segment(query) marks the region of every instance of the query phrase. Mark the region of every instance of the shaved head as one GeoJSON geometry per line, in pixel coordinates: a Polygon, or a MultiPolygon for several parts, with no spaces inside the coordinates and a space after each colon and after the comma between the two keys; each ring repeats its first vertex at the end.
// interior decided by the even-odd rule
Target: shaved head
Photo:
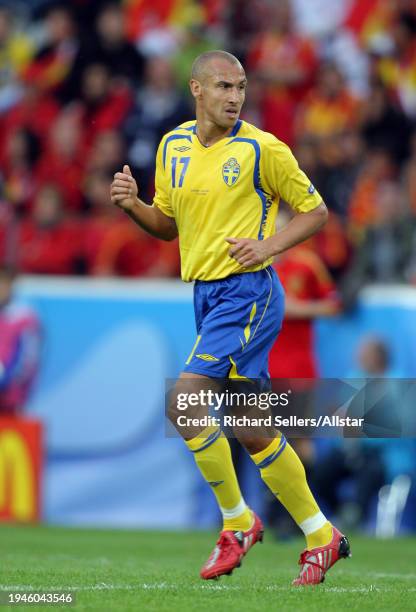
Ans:
{"type": "Polygon", "coordinates": [[[196,112],[199,135],[205,126],[209,134],[223,134],[232,129],[238,120],[245,97],[247,81],[243,67],[237,58],[228,52],[220,50],[214,50],[199,55],[193,63],[191,77],[189,84],[191,92],[196,104],[196,112]]]}
{"type": "Polygon", "coordinates": [[[240,62],[234,55],[222,50],[214,50],[203,53],[196,58],[192,66],[191,73],[191,79],[202,81],[210,74],[210,65],[213,60],[222,60],[227,62],[231,65],[239,67],[243,70],[240,62]]]}

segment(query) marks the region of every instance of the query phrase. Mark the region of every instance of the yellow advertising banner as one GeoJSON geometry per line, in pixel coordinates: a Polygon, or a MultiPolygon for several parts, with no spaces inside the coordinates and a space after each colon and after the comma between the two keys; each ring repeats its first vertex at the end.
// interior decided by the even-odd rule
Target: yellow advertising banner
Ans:
{"type": "Polygon", "coordinates": [[[32,420],[4,417],[0,417],[0,521],[35,522],[40,519],[41,511],[41,481],[43,461],[42,436],[42,426],[40,422],[32,420]]]}

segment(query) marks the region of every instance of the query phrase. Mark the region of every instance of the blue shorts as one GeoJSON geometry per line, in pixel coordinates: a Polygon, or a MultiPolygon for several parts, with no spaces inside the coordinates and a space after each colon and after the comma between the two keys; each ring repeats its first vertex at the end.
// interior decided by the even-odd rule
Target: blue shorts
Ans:
{"type": "Polygon", "coordinates": [[[219,281],[196,281],[194,288],[194,305],[197,333],[197,339],[185,365],[184,371],[214,378],[231,378],[268,379],[268,355],[281,328],[284,311],[284,291],[276,273],[271,266],[262,270],[233,275],[219,281]]]}

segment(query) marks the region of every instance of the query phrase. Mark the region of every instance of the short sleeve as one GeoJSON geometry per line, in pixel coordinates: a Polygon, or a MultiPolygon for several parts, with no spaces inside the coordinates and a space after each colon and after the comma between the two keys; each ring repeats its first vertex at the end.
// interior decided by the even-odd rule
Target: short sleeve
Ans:
{"type": "Polygon", "coordinates": [[[173,218],[175,215],[171,205],[171,201],[169,193],[169,184],[166,175],[165,169],[163,165],[163,148],[165,139],[162,139],[157,152],[156,159],[155,189],[155,195],[153,201],[153,206],[158,208],[166,215],[173,218]]]}
{"type": "Polygon", "coordinates": [[[273,195],[283,198],[296,212],[305,213],[314,209],[322,203],[322,197],[303,171],[299,167],[298,163],[288,146],[276,139],[262,146],[261,173],[261,178],[262,184],[266,190],[273,195]]]}

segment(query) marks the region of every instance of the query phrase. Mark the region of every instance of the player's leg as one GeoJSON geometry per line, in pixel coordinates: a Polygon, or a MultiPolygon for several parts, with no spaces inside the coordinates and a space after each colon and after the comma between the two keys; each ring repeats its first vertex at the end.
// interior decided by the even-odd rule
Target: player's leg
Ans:
{"type": "Polygon", "coordinates": [[[262,479],[274,495],[283,505],[293,518],[305,535],[307,549],[328,545],[332,537],[332,526],[321,511],[309,487],[303,465],[295,451],[282,434],[277,434],[274,439],[255,438],[253,431],[253,438],[248,440],[243,438],[242,442],[250,454],[252,459],[259,469],[262,479]]]}
{"type": "MultiPolygon", "coordinates": [[[[234,568],[240,566],[242,558],[255,543],[263,538],[263,526],[260,520],[247,506],[242,496],[232,460],[230,445],[219,426],[212,426],[190,429],[177,426],[178,411],[176,398],[179,394],[198,393],[202,390],[216,390],[217,382],[200,374],[183,372],[174,390],[168,411],[169,419],[182,435],[186,444],[193,455],[201,474],[214,493],[223,517],[223,528],[215,548],[201,570],[201,577],[205,579],[217,578],[224,574],[231,574],[234,568]]],[[[207,411],[206,406],[199,406],[190,413],[202,417],[207,411]]]]}
{"type": "MultiPolygon", "coordinates": [[[[264,431],[252,429],[248,432],[235,432],[237,437],[249,452],[252,459],[259,469],[262,479],[276,497],[288,511],[305,535],[307,550],[316,552],[318,559],[307,564],[302,562],[302,579],[300,584],[314,584],[322,580],[326,571],[339,557],[349,555],[349,547],[347,539],[334,528],[321,511],[308,485],[304,468],[298,456],[284,436],[279,433],[264,435],[264,431]]],[[[267,380],[268,353],[275,339],[273,332],[273,322],[282,316],[282,295],[279,291],[278,279],[272,278],[274,291],[276,297],[275,302],[271,299],[261,315],[260,321],[243,349],[232,356],[238,378],[267,380]]]]}
{"type": "MultiPolygon", "coordinates": [[[[250,454],[254,462],[259,468],[262,479],[272,492],[289,512],[306,536],[307,546],[311,548],[328,544],[332,536],[332,526],[320,510],[309,488],[304,468],[297,454],[282,435],[272,428],[267,431],[262,427],[240,428],[234,427],[234,433],[250,454]]],[[[246,342],[241,350],[232,355],[233,369],[230,375],[233,385],[245,386],[250,391],[250,384],[243,381],[257,381],[257,387],[268,381],[268,354],[276,336],[276,322],[280,322],[283,316],[283,292],[274,271],[264,273],[270,273],[270,282],[265,274],[252,278],[252,284],[257,282],[259,297],[257,301],[256,315],[251,322],[246,338],[246,342]],[[271,283],[270,299],[266,299],[268,287],[271,283]]],[[[253,418],[261,416],[265,417],[266,413],[254,407],[254,410],[245,408],[246,415],[253,418]]],[[[241,411],[241,406],[235,406],[234,411],[241,411]]]]}
{"type": "Polygon", "coordinates": [[[308,485],[304,468],[298,456],[282,434],[278,434],[274,439],[257,437],[253,430],[250,437],[242,436],[241,441],[250,454],[253,460],[259,469],[262,479],[271,491],[291,515],[305,535],[306,539],[306,549],[301,555],[299,563],[302,567],[299,576],[292,583],[297,586],[318,584],[323,581],[326,573],[339,559],[350,556],[350,548],[348,539],[329,522],[321,511],[308,485]]]}
{"type": "MultiPolygon", "coordinates": [[[[322,513],[308,485],[305,470],[302,463],[293,448],[282,434],[275,429],[273,425],[264,427],[261,423],[267,423],[267,416],[272,421],[272,413],[263,405],[261,410],[255,406],[247,407],[236,406],[232,409],[237,416],[242,411],[254,423],[259,422],[259,426],[234,426],[234,434],[249,453],[252,459],[259,469],[262,479],[274,495],[283,505],[293,518],[305,535],[307,548],[326,545],[330,542],[332,535],[332,526],[322,513]]],[[[267,394],[258,395],[263,401],[267,401],[267,394]]],[[[242,384],[238,382],[238,387],[242,389],[242,384]]]]}
{"type": "MultiPolygon", "coordinates": [[[[188,377],[187,382],[193,379],[198,387],[204,379],[212,385],[219,379],[227,379],[233,367],[231,356],[247,342],[261,318],[270,300],[272,289],[271,272],[258,272],[231,276],[219,281],[206,282],[196,281],[194,289],[194,303],[197,332],[197,340],[186,362],[183,375],[188,377]],[[258,274],[262,277],[263,283],[259,294],[255,278],[258,274]]],[[[200,574],[205,578],[211,578],[229,572],[225,571],[225,564],[221,564],[222,550],[234,550],[236,554],[233,564],[227,567],[237,567],[241,559],[254,544],[262,539],[263,526],[259,518],[246,507],[238,485],[227,439],[217,431],[208,431],[185,437],[188,446],[194,453],[195,459],[205,479],[209,482],[223,512],[225,528],[222,532],[216,548],[200,574]],[[206,440],[201,445],[201,438],[205,436],[206,440]]],[[[276,336],[277,330],[276,323],[273,324],[276,336]]]]}
{"type": "MultiPolygon", "coordinates": [[[[169,419],[183,438],[188,448],[193,454],[196,464],[205,480],[215,495],[220,510],[223,518],[223,529],[230,530],[247,530],[252,526],[253,520],[252,512],[246,505],[241,493],[232,460],[230,447],[227,439],[222,432],[219,426],[213,425],[206,427],[177,427],[177,417],[185,413],[178,411],[175,399],[179,393],[183,395],[192,393],[199,394],[201,390],[217,389],[217,382],[203,375],[183,371],[173,393],[169,409],[169,419]]],[[[186,410],[187,416],[198,417],[199,421],[208,412],[207,407],[202,405],[186,410]]]]}

